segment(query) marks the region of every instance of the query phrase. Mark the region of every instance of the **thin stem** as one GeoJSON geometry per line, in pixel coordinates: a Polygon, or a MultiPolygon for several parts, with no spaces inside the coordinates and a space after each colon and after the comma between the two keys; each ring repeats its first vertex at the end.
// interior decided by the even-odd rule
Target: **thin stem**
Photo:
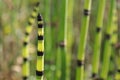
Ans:
{"type": "Polygon", "coordinates": [[[29,59],[29,51],[28,47],[29,39],[29,35],[32,30],[32,25],[35,21],[35,17],[36,19],[38,12],[38,8],[39,4],[38,2],[34,9],[29,19],[28,24],[26,27],[24,40],[23,44],[23,48],[22,52],[23,50],[22,55],[23,59],[22,72],[23,80],[27,80],[30,74],[30,70],[29,59]]]}
{"type": "MultiPolygon", "coordinates": [[[[52,47],[53,45],[52,42],[53,44],[52,40],[52,36],[55,36],[53,35],[52,35],[51,31],[52,29],[51,25],[50,22],[51,24],[50,18],[51,20],[50,16],[51,18],[51,0],[44,0],[44,14],[45,28],[45,54],[46,52],[45,57],[45,61],[50,62],[50,64],[53,60],[54,55],[53,52],[53,47],[52,47]]],[[[53,80],[53,73],[51,72],[53,72],[51,68],[51,64],[50,65],[49,63],[45,65],[50,67],[46,68],[45,73],[46,71],[46,76],[48,79],[52,79],[53,80]]]]}
{"type": "Polygon", "coordinates": [[[44,73],[43,75],[44,71],[44,31],[43,22],[42,18],[40,14],[39,13],[37,18],[38,22],[38,39],[37,52],[37,59],[36,72],[36,80],[43,80],[44,73]]]}
{"type": "MultiPolygon", "coordinates": [[[[115,74],[115,80],[116,80],[120,79],[120,54],[119,56],[120,50],[115,49],[116,51],[115,50],[116,55],[115,56],[115,60],[117,64],[117,70],[115,74]]],[[[115,8],[116,15],[114,24],[115,28],[114,27],[115,30],[114,35],[114,39],[116,43],[114,44],[116,45],[118,41],[118,33],[119,35],[118,31],[119,33],[118,28],[118,16],[117,5],[116,6],[116,10],[115,8]]],[[[117,4],[117,0],[116,3],[117,4]]]]}
{"type": "Polygon", "coordinates": [[[84,14],[82,19],[82,23],[80,35],[80,43],[77,57],[78,61],[77,59],[77,69],[76,80],[84,80],[84,65],[85,51],[86,44],[87,38],[88,29],[90,16],[91,6],[91,4],[92,0],[85,0],[84,5],[84,14]]]}
{"type": "MultiPolygon", "coordinates": [[[[115,3],[114,7],[115,5],[114,9],[113,22],[112,26],[113,24],[112,31],[112,36],[111,34],[112,40],[111,38],[112,46],[112,52],[111,57],[110,61],[111,59],[109,67],[108,79],[110,80],[113,80],[115,75],[114,76],[115,70],[115,62],[114,64],[116,54],[117,52],[115,48],[116,43],[117,45],[118,39],[118,33],[117,29],[118,31],[117,27],[118,29],[117,22],[117,14],[116,1],[115,3]]],[[[117,80],[117,79],[116,78],[116,80],[117,80]]]]}
{"type": "Polygon", "coordinates": [[[61,79],[59,80],[66,80],[66,55],[65,44],[65,40],[64,42],[65,38],[65,14],[66,0],[62,0],[58,3],[61,3],[63,5],[58,4],[59,13],[58,14],[59,21],[58,36],[58,46],[57,50],[58,52],[56,58],[57,56],[56,61],[56,68],[58,69],[57,72],[58,79],[55,80],[61,79]]]}
{"type": "Polygon", "coordinates": [[[70,75],[71,75],[74,73],[71,74],[71,68],[70,70],[71,66],[71,62],[72,52],[73,38],[73,12],[74,4],[74,0],[66,0],[66,8],[65,12],[66,10],[65,21],[65,43],[67,44],[66,47],[66,54],[67,52],[66,61],[67,59],[66,63],[67,61],[66,65],[67,69],[66,67],[67,71],[66,75],[67,74],[66,76],[66,80],[70,80],[70,75]]]}
{"type": "Polygon", "coordinates": [[[95,32],[95,39],[94,43],[93,52],[92,65],[92,78],[96,78],[98,74],[99,66],[100,53],[101,45],[102,34],[103,22],[104,13],[106,0],[99,0],[98,8],[97,15],[96,27],[95,32]]]}
{"type": "Polygon", "coordinates": [[[109,66],[111,54],[112,49],[111,51],[112,48],[111,41],[112,27],[113,29],[112,23],[113,25],[113,17],[115,4],[115,0],[111,0],[110,5],[109,19],[108,24],[106,28],[105,37],[105,41],[103,55],[103,62],[101,70],[100,77],[101,79],[106,80],[108,75],[109,66]]]}

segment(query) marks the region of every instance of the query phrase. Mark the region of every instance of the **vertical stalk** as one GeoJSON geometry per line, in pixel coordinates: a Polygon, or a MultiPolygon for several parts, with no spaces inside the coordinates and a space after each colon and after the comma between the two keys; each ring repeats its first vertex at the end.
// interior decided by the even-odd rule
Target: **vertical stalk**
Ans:
{"type": "Polygon", "coordinates": [[[76,80],[84,80],[84,65],[85,51],[86,44],[87,38],[88,28],[89,24],[90,12],[91,8],[91,4],[92,0],[85,0],[84,3],[84,14],[82,19],[82,23],[80,35],[80,43],[77,57],[78,61],[77,59],[77,67],[76,80]]]}
{"type": "Polygon", "coordinates": [[[108,73],[109,75],[108,75],[108,78],[109,80],[113,80],[114,74],[113,73],[115,72],[115,65],[114,65],[114,61],[116,60],[114,59],[116,55],[117,51],[116,51],[115,46],[117,43],[118,42],[118,34],[117,34],[117,30],[119,30],[117,29],[118,26],[117,26],[117,8],[116,8],[116,1],[115,1],[115,5],[114,5],[115,7],[114,7],[113,24],[112,25],[114,26],[112,27],[112,35],[111,36],[112,38],[111,38],[111,42],[112,42],[112,53],[111,53],[111,59],[110,59],[111,61],[110,61],[110,65],[109,65],[109,73],[108,73]],[[110,74],[109,73],[110,73],[110,74]]]}
{"type": "Polygon", "coordinates": [[[23,60],[22,71],[23,80],[27,80],[30,74],[30,72],[29,67],[30,69],[29,60],[29,52],[28,47],[29,39],[29,35],[32,29],[32,25],[35,21],[35,19],[37,16],[39,3],[37,3],[29,19],[28,24],[26,27],[24,40],[23,45],[23,51],[22,49],[23,53],[22,51],[23,60]]]}
{"type": "Polygon", "coordinates": [[[92,65],[92,78],[96,78],[98,74],[99,66],[100,53],[101,45],[102,34],[103,22],[104,13],[106,0],[99,0],[99,2],[97,14],[96,28],[95,31],[95,39],[94,43],[93,52],[92,65]]]}
{"type": "MultiPolygon", "coordinates": [[[[115,69],[113,57],[115,56],[111,56],[109,67],[108,75],[107,80],[114,80],[113,78],[114,76],[114,71],[115,73],[114,69],[115,71],[114,67],[115,69]]],[[[113,49],[112,48],[112,50],[113,50],[113,49]]]]}
{"type": "Polygon", "coordinates": [[[66,80],[66,57],[65,44],[65,40],[64,42],[65,38],[64,40],[65,36],[65,14],[66,0],[62,0],[58,3],[61,3],[63,5],[58,5],[59,11],[58,15],[59,17],[58,16],[59,20],[59,26],[58,31],[59,29],[58,34],[58,45],[57,52],[58,50],[56,61],[56,68],[58,68],[57,72],[57,76],[58,76],[56,80],[60,80],[58,79],[62,80],[66,80]]]}
{"type": "Polygon", "coordinates": [[[120,57],[119,52],[116,56],[117,69],[115,76],[115,80],[119,80],[120,78],[120,57]]]}
{"type": "Polygon", "coordinates": [[[36,80],[43,80],[44,73],[43,75],[44,71],[44,31],[43,22],[42,18],[40,14],[39,13],[37,17],[38,25],[38,39],[37,52],[37,59],[36,72],[36,80]]]}
{"type": "Polygon", "coordinates": [[[60,67],[61,67],[61,59],[60,59],[60,53],[59,53],[59,50],[58,47],[56,47],[56,44],[58,44],[59,39],[58,38],[59,37],[60,33],[59,34],[56,34],[59,26],[59,14],[58,13],[59,13],[58,4],[59,4],[58,0],[54,0],[52,3],[53,3],[54,7],[52,8],[52,12],[55,12],[51,14],[54,15],[52,19],[53,20],[52,25],[53,28],[52,28],[52,35],[55,35],[52,37],[52,41],[54,41],[55,42],[55,44],[53,44],[54,45],[53,48],[57,49],[57,50],[54,50],[54,54],[55,54],[55,77],[54,80],[60,80],[60,74],[62,73],[60,72],[60,67]],[[57,35],[59,36],[57,37],[57,35]],[[55,37],[57,37],[57,39],[55,37]],[[54,36],[55,36],[55,37],[54,36]]]}
{"type": "Polygon", "coordinates": [[[109,17],[108,15],[109,19],[108,24],[106,28],[105,37],[105,41],[103,55],[103,62],[100,75],[100,79],[106,80],[108,75],[109,66],[111,53],[112,50],[110,49],[112,49],[111,40],[112,29],[113,25],[112,26],[113,22],[113,16],[115,4],[115,0],[111,0],[110,4],[110,8],[109,17]]]}
{"type": "Polygon", "coordinates": [[[67,71],[66,76],[66,80],[70,80],[70,75],[72,75],[71,72],[71,68],[70,70],[71,66],[71,58],[72,52],[73,38],[73,12],[74,4],[74,0],[66,0],[66,8],[65,12],[66,10],[65,17],[65,29],[66,27],[65,32],[65,43],[67,44],[66,47],[66,54],[67,52],[66,61],[67,59],[66,63],[67,61],[66,66],[67,71]]]}
{"type": "Polygon", "coordinates": [[[51,35],[52,39],[51,37],[52,41],[52,54],[55,55],[51,58],[53,58],[53,61],[55,64],[51,66],[55,67],[55,69],[53,69],[53,73],[54,71],[53,75],[56,75],[51,79],[56,80],[60,80],[58,79],[59,75],[59,67],[60,63],[58,60],[58,64],[57,61],[58,59],[59,61],[58,57],[56,56],[58,56],[57,51],[58,51],[56,46],[58,39],[58,34],[56,34],[57,32],[58,25],[59,21],[57,20],[59,20],[58,16],[59,18],[58,13],[58,3],[59,5],[58,0],[52,0],[51,4],[52,2],[51,7],[51,22],[52,20],[51,25],[51,33],[52,37],[51,35]]]}
{"type": "MultiPolygon", "coordinates": [[[[117,70],[115,74],[115,80],[117,80],[120,79],[120,54],[119,53],[120,53],[120,50],[115,49],[116,50],[115,60],[117,64],[117,70]]],[[[116,39],[116,45],[118,41],[118,34],[120,34],[118,33],[118,11],[117,11],[117,7],[116,7],[116,21],[115,21],[115,32],[114,32],[114,38],[116,39]]],[[[117,1],[116,1],[117,2],[117,1]]],[[[117,4],[117,3],[116,4],[117,4]]]]}
{"type": "Polygon", "coordinates": [[[59,45],[61,57],[61,76],[60,80],[66,80],[66,49],[65,51],[66,46],[65,43],[66,45],[65,40],[65,33],[66,35],[65,30],[66,28],[65,23],[65,19],[66,15],[64,14],[66,14],[65,9],[66,11],[67,0],[62,0],[62,5],[63,6],[59,5],[60,7],[60,11],[62,8],[62,10],[59,15],[61,17],[60,20],[60,27],[59,25],[60,29],[60,35],[61,37],[59,42],[60,44],[59,45]]]}
{"type": "Polygon", "coordinates": [[[53,77],[53,72],[52,74],[53,71],[51,69],[51,62],[53,59],[53,52],[52,43],[52,39],[51,41],[52,37],[50,37],[54,35],[51,34],[51,26],[50,21],[51,23],[50,19],[51,13],[51,0],[44,0],[44,13],[45,27],[45,61],[50,63],[47,64],[45,65],[49,67],[47,68],[46,69],[45,74],[46,72],[46,76],[48,79],[52,79],[53,77]]]}
{"type": "Polygon", "coordinates": [[[50,4],[51,0],[44,0],[44,6],[45,4],[44,8],[45,7],[44,13],[44,17],[46,25],[44,26],[46,26],[45,29],[45,39],[46,37],[45,42],[45,46],[46,44],[45,49],[47,56],[46,54],[46,59],[50,59],[52,57],[49,57],[53,54],[51,54],[51,50],[52,46],[51,48],[52,44],[51,41],[52,43],[51,38],[51,31],[50,18],[50,11],[51,13],[50,8],[50,4]]]}

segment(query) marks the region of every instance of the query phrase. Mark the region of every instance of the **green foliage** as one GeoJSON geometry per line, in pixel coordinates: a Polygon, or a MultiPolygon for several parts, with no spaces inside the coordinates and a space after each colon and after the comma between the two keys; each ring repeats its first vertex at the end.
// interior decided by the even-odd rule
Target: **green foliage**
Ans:
{"type": "Polygon", "coordinates": [[[30,71],[28,76],[28,80],[36,80],[36,77],[38,78],[38,75],[36,76],[36,60],[39,64],[38,68],[40,72],[41,70],[39,66],[42,64],[42,69],[44,68],[43,80],[92,80],[92,77],[97,78],[101,77],[106,79],[104,80],[109,80],[120,79],[120,73],[117,72],[120,70],[120,61],[118,48],[119,46],[119,25],[120,17],[119,15],[120,9],[116,7],[119,6],[119,1],[115,0],[93,0],[95,1],[89,0],[0,0],[0,76],[0,80],[21,80],[24,75],[22,75],[22,65],[25,64],[25,60],[29,57],[29,61],[27,61],[27,64],[31,64],[25,68],[24,72],[30,71]],[[44,32],[45,36],[44,38],[45,50],[44,56],[45,58],[37,56],[37,49],[38,51],[37,42],[38,44],[37,35],[37,31],[39,31],[37,27],[38,26],[36,17],[36,14],[32,11],[36,3],[36,2],[40,2],[40,6],[38,7],[39,11],[43,18],[44,32]],[[105,40],[106,33],[111,36],[111,40],[105,40]],[[28,52],[22,55],[22,50],[23,48],[28,50],[28,52]],[[27,47],[23,46],[23,41],[28,42],[27,47]],[[32,23],[34,25],[28,25],[28,21],[31,22],[31,17],[32,19],[32,23]],[[114,12],[112,6],[116,1],[117,5],[115,3],[114,12]],[[30,35],[24,35],[26,31],[30,35]],[[44,60],[44,63],[40,61],[41,59],[44,60]],[[109,72],[114,72],[110,75],[109,72]],[[22,59],[24,56],[24,62],[22,59]],[[112,57],[112,59],[109,58],[112,57]],[[107,21],[107,26],[106,24],[107,21]]]}

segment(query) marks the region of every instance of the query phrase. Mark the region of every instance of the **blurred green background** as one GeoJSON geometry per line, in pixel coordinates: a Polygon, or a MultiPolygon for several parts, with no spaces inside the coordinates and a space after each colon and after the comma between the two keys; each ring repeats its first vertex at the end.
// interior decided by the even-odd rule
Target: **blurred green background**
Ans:
{"type": "MultiPolygon", "coordinates": [[[[50,3],[44,3],[50,0],[48,0],[0,0],[0,80],[20,80],[22,79],[21,72],[22,58],[21,53],[23,37],[24,37],[25,28],[27,24],[28,20],[36,2],[40,1],[39,12],[42,14],[44,22],[44,26],[48,26],[45,29],[45,34],[46,38],[45,43],[45,51],[46,49],[45,58],[45,73],[44,77],[48,80],[55,80],[54,78],[56,67],[56,52],[58,43],[59,35],[58,37],[59,32],[64,31],[59,28],[61,24],[59,23],[60,19],[60,15],[64,15],[62,14],[58,14],[60,13],[62,8],[58,8],[63,5],[61,1],[59,0],[51,0],[50,1],[50,3]],[[51,41],[49,40],[47,39],[51,39],[51,41]],[[48,46],[51,45],[53,46],[48,46]]],[[[68,43],[68,53],[66,53],[68,57],[68,60],[69,64],[67,64],[68,72],[67,76],[67,80],[74,80],[75,78],[76,60],[76,56],[78,48],[79,42],[79,36],[81,24],[83,10],[83,6],[84,0],[73,0],[73,5],[71,5],[70,16],[71,14],[70,19],[73,18],[73,20],[69,22],[70,26],[72,26],[68,34],[72,34],[72,38],[71,36],[70,39],[68,43]]],[[[86,80],[89,80],[91,72],[91,59],[93,51],[95,24],[98,4],[98,0],[93,0],[92,2],[92,6],[90,19],[89,32],[87,40],[86,57],[85,64],[85,68],[87,72],[87,76],[86,80]]],[[[30,42],[29,46],[30,52],[30,65],[31,63],[30,70],[31,73],[30,80],[34,80],[35,78],[35,71],[36,55],[37,35],[37,23],[35,22],[33,26],[33,30],[30,34],[30,42]]],[[[110,0],[107,0],[104,19],[104,25],[105,27],[108,20],[108,15],[110,0]]],[[[119,42],[120,40],[120,0],[117,0],[118,24],[119,28],[119,34],[118,32],[119,38],[119,42]]],[[[103,41],[104,43],[104,38],[103,41]]]]}

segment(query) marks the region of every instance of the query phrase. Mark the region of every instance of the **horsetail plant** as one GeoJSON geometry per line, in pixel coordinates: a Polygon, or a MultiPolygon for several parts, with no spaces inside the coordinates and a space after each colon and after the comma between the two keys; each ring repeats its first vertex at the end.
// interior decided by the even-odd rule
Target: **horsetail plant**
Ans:
{"type": "MultiPolygon", "coordinates": [[[[43,1],[44,5],[44,11],[43,18],[44,16],[45,26],[44,24],[45,28],[45,35],[44,33],[45,37],[45,54],[46,52],[45,57],[46,62],[52,62],[54,57],[54,55],[53,50],[54,52],[53,48],[53,44],[54,40],[52,43],[52,37],[50,37],[54,35],[51,34],[51,31],[53,27],[52,28],[50,22],[51,24],[51,19],[50,21],[51,17],[51,0],[45,0],[43,1]]],[[[53,80],[54,76],[53,78],[53,72],[50,66],[49,68],[50,65],[51,67],[52,64],[47,63],[44,65],[48,66],[47,68],[46,66],[46,71],[45,69],[46,75],[49,75],[45,77],[49,78],[47,79],[52,79],[53,80]]]]}
{"type": "Polygon", "coordinates": [[[78,61],[77,59],[77,67],[76,80],[84,80],[84,62],[85,58],[84,60],[85,56],[85,51],[87,36],[88,28],[89,24],[90,12],[91,8],[91,4],[92,0],[85,0],[84,5],[84,13],[82,21],[82,23],[80,35],[80,43],[77,57],[78,61]]]}
{"type": "Polygon", "coordinates": [[[57,32],[58,25],[59,21],[57,20],[59,20],[58,16],[59,18],[58,13],[59,9],[58,8],[58,3],[59,5],[58,0],[52,0],[51,4],[52,2],[51,6],[52,4],[51,11],[51,18],[52,16],[51,21],[51,33],[52,37],[51,35],[52,43],[52,51],[53,55],[56,55],[52,57],[55,62],[56,63],[52,66],[55,66],[54,73],[52,74],[56,76],[52,78],[54,79],[52,80],[60,80],[58,79],[60,75],[59,76],[60,70],[59,66],[60,68],[60,66],[59,62],[60,64],[60,58],[59,56],[59,60],[57,56],[58,56],[58,51],[57,53],[58,49],[57,50],[58,46],[57,48],[56,45],[58,43],[58,39],[57,35],[59,34],[56,34],[57,32]],[[57,37],[57,38],[56,39],[56,37],[57,37]]]}
{"type": "Polygon", "coordinates": [[[95,32],[95,39],[94,43],[93,52],[92,65],[92,78],[97,78],[99,67],[100,51],[101,47],[102,31],[103,25],[103,21],[105,6],[106,0],[99,0],[98,8],[97,15],[96,27],[95,32]]]}
{"type": "Polygon", "coordinates": [[[44,13],[45,24],[46,22],[45,27],[46,25],[45,30],[45,35],[46,39],[45,40],[45,46],[46,44],[45,49],[47,56],[46,54],[46,59],[52,58],[49,56],[53,56],[51,54],[52,43],[51,38],[50,34],[51,36],[51,32],[50,19],[50,11],[49,7],[50,9],[50,4],[51,0],[47,1],[49,0],[44,0],[44,8],[45,6],[44,13]],[[49,40],[49,41],[48,42],[48,40],[49,40]]]}
{"type": "Polygon", "coordinates": [[[66,64],[67,69],[66,67],[66,80],[70,80],[70,77],[68,76],[73,75],[69,72],[71,71],[70,66],[71,68],[71,62],[72,58],[71,60],[72,56],[72,52],[71,48],[72,50],[73,40],[73,31],[72,33],[73,27],[73,12],[74,4],[74,0],[66,0],[66,8],[65,12],[66,10],[65,17],[65,34],[66,32],[65,37],[65,43],[67,44],[66,47],[66,51],[68,54],[66,57],[67,62],[66,60],[67,63],[66,64]]]}
{"type": "Polygon", "coordinates": [[[29,54],[28,50],[29,52],[28,47],[29,39],[29,35],[32,29],[32,24],[34,23],[37,16],[38,11],[39,3],[37,3],[34,9],[33,10],[33,11],[28,21],[28,25],[26,27],[25,31],[25,35],[23,45],[23,52],[22,53],[23,59],[22,72],[23,80],[27,80],[30,74],[30,70],[28,69],[30,69],[29,62],[29,54]]]}
{"type": "MultiPolygon", "coordinates": [[[[61,51],[61,78],[60,78],[61,80],[66,80],[66,72],[67,70],[66,70],[66,66],[67,64],[66,64],[66,35],[67,33],[66,33],[66,30],[67,28],[66,28],[67,26],[65,25],[65,22],[66,22],[66,17],[67,15],[66,15],[67,5],[68,5],[68,0],[62,0],[62,2],[64,6],[63,7],[60,6],[60,9],[63,9],[63,11],[61,13],[62,15],[61,16],[62,18],[60,20],[60,24],[61,26],[60,26],[61,28],[60,29],[63,30],[63,35],[61,35],[61,40],[59,45],[60,46],[60,51],[61,51]],[[63,23],[63,27],[61,27],[63,23]],[[63,14],[65,14],[63,15],[63,14]],[[64,9],[63,8],[64,8],[64,9]],[[64,22],[63,22],[64,21],[64,22]],[[63,29],[62,28],[63,28],[63,29]],[[63,37],[62,37],[63,36],[63,37]],[[63,38],[63,39],[62,39],[63,38]]],[[[62,31],[61,31],[62,32],[62,31]]],[[[62,34],[62,33],[61,33],[62,34]]]]}
{"type": "Polygon", "coordinates": [[[109,66],[111,54],[112,49],[111,51],[112,47],[111,38],[113,26],[112,23],[113,25],[113,17],[115,4],[115,0],[111,0],[110,5],[109,19],[108,24],[106,28],[105,35],[105,41],[103,55],[103,61],[101,70],[100,75],[100,79],[105,80],[106,80],[108,75],[109,66]]]}
{"type": "MultiPolygon", "coordinates": [[[[115,13],[116,13],[116,16],[114,20],[114,32],[113,32],[113,35],[114,37],[113,37],[114,38],[114,47],[115,47],[116,44],[117,44],[118,41],[118,23],[117,22],[118,22],[118,18],[117,18],[118,17],[118,13],[117,13],[117,6],[115,7],[115,13]]],[[[117,70],[115,74],[115,80],[117,80],[120,79],[120,55],[119,55],[119,50],[117,50],[116,48],[114,48],[114,50],[116,55],[115,55],[115,60],[117,65],[117,70]],[[116,51],[115,50],[116,50],[116,51]]],[[[117,2],[117,1],[116,1],[117,2]]],[[[117,4],[117,3],[116,4],[117,4]]]]}
{"type": "Polygon", "coordinates": [[[37,52],[37,59],[36,72],[36,80],[43,80],[44,66],[44,33],[43,20],[41,15],[39,13],[37,17],[38,25],[38,39],[37,52]]]}
{"type": "Polygon", "coordinates": [[[112,51],[110,60],[109,69],[108,76],[107,80],[113,80],[115,71],[113,70],[115,70],[115,66],[114,63],[115,59],[114,59],[116,55],[115,56],[116,53],[115,46],[117,42],[118,37],[117,30],[117,22],[116,24],[117,20],[117,15],[116,6],[116,2],[115,0],[115,4],[114,7],[115,5],[113,15],[112,29],[111,41],[112,47],[112,51]]]}
{"type": "MultiPolygon", "coordinates": [[[[52,21],[52,27],[54,27],[50,30],[52,30],[52,35],[55,35],[53,36],[52,37],[52,41],[54,41],[53,46],[54,50],[53,52],[55,55],[55,59],[54,57],[55,61],[55,74],[54,72],[55,75],[54,80],[59,80],[60,78],[60,72],[61,62],[60,55],[58,47],[56,47],[56,43],[57,45],[59,40],[58,37],[56,40],[57,27],[59,27],[58,23],[59,25],[59,16],[58,12],[59,14],[58,4],[59,4],[58,0],[53,0],[52,3],[54,4],[51,4],[55,6],[52,6],[52,13],[51,11],[52,15],[52,18],[53,16],[52,21]]],[[[60,35],[60,34],[61,33],[57,34],[60,35]]]]}
{"type": "Polygon", "coordinates": [[[58,46],[57,50],[58,52],[56,58],[56,66],[57,70],[56,73],[57,71],[56,75],[57,73],[56,77],[57,76],[55,80],[59,80],[58,79],[62,80],[66,80],[66,53],[65,46],[66,48],[65,43],[65,14],[66,0],[61,0],[60,2],[62,3],[62,7],[61,5],[58,5],[59,11],[59,15],[58,13],[59,17],[58,16],[59,20],[59,30],[58,37],[59,35],[58,40],[58,46]]]}

